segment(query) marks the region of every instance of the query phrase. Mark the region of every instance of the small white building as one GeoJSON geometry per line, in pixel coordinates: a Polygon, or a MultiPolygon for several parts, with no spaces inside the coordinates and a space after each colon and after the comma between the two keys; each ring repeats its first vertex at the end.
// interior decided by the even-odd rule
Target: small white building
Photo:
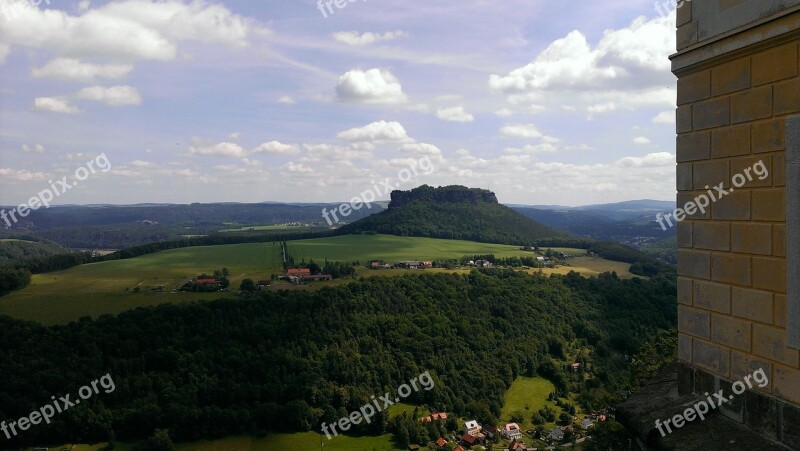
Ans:
{"type": "Polygon", "coordinates": [[[521,430],[517,423],[508,423],[503,427],[502,434],[505,438],[511,440],[521,438],[522,434],[521,430]]]}
{"type": "Polygon", "coordinates": [[[464,425],[464,429],[465,433],[470,435],[474,437],[478,435],[481,431],[481,427],[476,420],[469,420],[471,421],[466,421],[464,425]]]}

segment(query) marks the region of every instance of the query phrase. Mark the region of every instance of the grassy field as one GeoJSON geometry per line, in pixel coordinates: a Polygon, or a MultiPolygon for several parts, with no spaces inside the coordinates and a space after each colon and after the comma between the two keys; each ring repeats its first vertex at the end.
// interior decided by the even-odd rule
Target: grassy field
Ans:
{"type": "MultiPolygon", "coordinates": [[[[229,245],[197,247],[169,250],[136,258],[84,265],[64,271],[33,276],[30,287],[0,298],[0,314],[48,324],[62,324],[88,315],[94,317],[104,314],[114,314],[137,307],[234,297],[243,278],[266,279],[283,271],[279,245],[271,243],[229,245]],[[204,272],[210,273],[225,266],[230,270],[231,291],[223,293],[184,293],[175,291],[188,280],[204,272]]],[[[319,239],[294,241],[287,244],[296,263],[312,260],[321,263],[326,259],[350,262],[359,261],[362,265],[375,258],[389,262],[401,260],[426,260],[459,258],[466,255],[493,254],[498,257],[529,256],[533,253],[522,251],[519,247],[463,241],[378,235],[352,235],[319,239]]],[[[613,262],[597,257],[583,256],[567,259],[568,266],[543,270],[544,273],[565,273],[574,270],[588,277],[606,271],[617,271],[620,277],[632,277],[625,263],[613,262]]],[[[376,270],[359,267],[356,274],[363,277],[398,276],[414,272],[400,269],[376,270]]],[[[318,282],[305,286],[279,285],[275,288],[314,289],[323,286],[349,283],[352,279],[340,279],[330,282],[318,282]]],[[[572,255],[583,255],[584,251],[577,249],[562,249],[572,255]]],[[[468,268],[451,272],[468,273],[468,268]]],[[[444,272],[439,269],[430,269],[425,272],[444,272]]]]}
{"type": "MultiPolygon", "coordinates": [[[[467,255],[492,254],[499,258],[518,256],[535,256],[532,252],[522,251],[519,246],[480,243],[468,241],[382,235],[348,235],[328,238],[293,241],[289,243],[289,251],[297,263],[304,258],[322,262],[324,259],[346,261],[358,261],[363,264],[371,260],[381,259],[390,262],[405,260],[427,260],[457,258],[467,255]]],[[[571,255],[586,255],[586,250],[574,249],[571,255]]]]}
{"type": "Polygon", "coordinates": [[[274,224],[272,225],[245,226],[238,228],[234,228],[219,230],[219,232],[231,232],[254,231],[277,231],[292,230],[309,229],[305,226],[290,225],[286,224],[274,224]]]}
{"type": "Polygon", "coordinates": [[[504,404],[500,418],[502,422],[510,422],[511,416],[515,413],[521,413],[525,420],[520,426],[524,429],[532,428],[531,418],[537,411],[544,407],[546,403],[554,408],[554,403],[547,401],[548,395],[556,389],[550,381],[540,377],[519,377],[513,383],[511,387],[506,393],[504,397],[504,404]]]}
{"type": "Polygon", "coordinates": [[[203,273],[226,267],[230,270],[231,287],[236,289],[243,278],[269,278],[270,272],[279,273],[282,269],[279,245],[270,243],[183,248],[151,254],[136,258],[83,265],[64,271],[33,276],[31,286],[0,299],[0,314],[51,324],[65,323],[87,315],[96,317],[102,314],[113,314],[141,306],[187,302],[195,300],[210,300],[233,295],[233,293],[192,293],[172,292],[191,278],[203,273]],[[132,293],[134,287],[141,289],[139,293],[132,293]],[[164,291],[151,291],[160,287],[164,291]]]}

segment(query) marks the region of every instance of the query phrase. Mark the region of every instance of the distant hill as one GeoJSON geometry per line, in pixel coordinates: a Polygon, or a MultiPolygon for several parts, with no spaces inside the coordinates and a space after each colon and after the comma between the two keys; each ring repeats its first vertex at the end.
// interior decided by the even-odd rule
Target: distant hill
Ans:
{"type": "Polygon", "coordinates": [[[624,202],[574,207],[552,206],[532,206],[514,205],[514,210],[533,220],[549,226],[570,232],[581,237],[618,242],[637,247],[675,236],[676,231],[673,227],[664,230],[654,221],[658,212],[665,213],[675,210],[675,202],[651,200],[633,200],[624,202]]]}
{"type": "Polygon", "coordinates": [[[28,237],[17,239],[0,239],[0,265],[7,264],[14,264],[26,260],[46,257],[59,254],[69,253],[69,250],[55,243],[37,240],[28,237]]]}
{"type": "Polygon", "coordinates": [[[427,185],[423,185],[410,191],[395,191],[391,193],[391,201],[387,210],[359,220],[340,228],[340,233],[360,233],[367,232],[406,236],[414,236],[465,240],[505,244],[528,245],[544,240],[561,239],[569,239],[570,235],[527,218],[508,207],[499,204],[494,193],[480,189],[472,189],[461,186],[448,186],[436,188],[427,185]]]}

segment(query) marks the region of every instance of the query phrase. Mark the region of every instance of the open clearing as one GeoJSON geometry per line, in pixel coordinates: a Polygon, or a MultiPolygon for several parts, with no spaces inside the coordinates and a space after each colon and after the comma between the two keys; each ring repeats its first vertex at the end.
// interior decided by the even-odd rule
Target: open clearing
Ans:
{"type": "MultiPolygon", "coordinates": [[[[87,316],[97,317],[103,314],[116,314],[136,307],[235,297],[239,284],[244,278],[265,279],[283,272],[279,243],[250,243],[246,244],[194,247],[164,251],[135,258],[83,265],[63,271],[33,276],[29,287],[0,298],[0,314],[47,324],[62,324],[87,316]],[[175,291],[188,280],[204,272],[210,273],[225,266],[230,272],[230,291],[215,293],[184,293],[175,291]]],[[[374,259],[386,261],[456,259],[466,255],[493,254],[497,257],[532,256],[531,252],[522,251],[519,247],[466,241],[375,235],[350,235],[346,236],[288,242],[289,251],[297,263],[313,260],[321,264],[325,260],[350,262],[358,261],[363,265],[374,259]]],[[[568,259],[568,266],[543,270],[544,274],[554,273],[565,274],[572,270],[589,277],[605,271],[616,271],[620,277],[634,277],[628,272],[629,264],[582,256],[568,259]]],[[[356,270],[359,277],[394,277],[417,272],[399,269],[372,270],[362,266],[356,270]]],[[[311,285],[297,286],[279,283],[274,289],[315,289],[322,286],[349,283],[352,279],[346,278],[327,282],[317,282],[311,285]]],[[[469,268],[459,270],[429,269],[423,271],[469,273],[469,268]]],[[[585,251],[577,249],[563,249],[572,255],[584,255],[585,251]]]]}

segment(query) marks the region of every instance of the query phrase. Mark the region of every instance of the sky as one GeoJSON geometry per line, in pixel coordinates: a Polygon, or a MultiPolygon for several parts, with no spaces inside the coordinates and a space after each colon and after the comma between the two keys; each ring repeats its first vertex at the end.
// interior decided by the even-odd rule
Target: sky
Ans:
{"type": "Polygon", "coordinates": [[[349,200],[380,184],[398,189],[456,184],[495,191],[501,203],[579,205],[648,198],[671,201],[675,198],[674,116],[676,89],[668,58],[676,50],[674,2],[645,0],[549,0],[340,0],[338,4],[305,0],[278,1],[124,0],[100,1],[37,0],[0,0],[0,205],[19,205],[64,177],[74,181],[77,170],[104,156],[111,170],[91,172],[51,204],[238,202],[336,202],[349,200]]]}

